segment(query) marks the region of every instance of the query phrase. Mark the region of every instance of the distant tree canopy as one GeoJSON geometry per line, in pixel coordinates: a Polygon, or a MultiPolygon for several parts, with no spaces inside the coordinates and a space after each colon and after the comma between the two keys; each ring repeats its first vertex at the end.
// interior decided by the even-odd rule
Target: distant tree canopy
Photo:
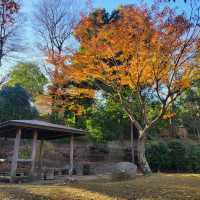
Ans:
{"type": "Polygon", "coordinates": [[[124,111],[120,106],[120,105],[116,103],[111,99],[107,98],[104,103],[101,103],[102,100],[98,100],[93,107],[88,109],[87,112],[86,117],[87,119],[85,125],[91,139],[97,142],[102,142],[116,140],[120,138],[120,139],[124,139],[129,138],[130,123],[129,122],[128,117],[124,111]]]}
{"type": "Polygon", "coordinates": [[[42,94],[44,85],[47,84],[47,79],[42,73],[37,65],[33,63],[18,63],[13,69],[10,74],[10,76],[9,80],[7,84],[8,86],[12,86],[19,85],[23,87],[28,92],[32,95],[33,99],[34,98],[40,94],[42,94]]]}
{"type": "Polygon", "coordinates": [[[182,98],[179,106],[180,112],[178,116],[179,120],[181,120],[183,124],[189,131],[189,133],[200,138],[200,97],[200,80],[196,81],[195,80],[193,87],[185,92],[184,96],[182,98]]]}
{"type": "Polygon", "coordinates": [[[1,122],[4,121],[16,119],[32,119],[38,116],[38,113],[32,102],[31,97],[26,91],[25,89],[18,85],[17,85],[13,87],[7,87],[3,88],[0,92],[0,120],[1,122]]]}

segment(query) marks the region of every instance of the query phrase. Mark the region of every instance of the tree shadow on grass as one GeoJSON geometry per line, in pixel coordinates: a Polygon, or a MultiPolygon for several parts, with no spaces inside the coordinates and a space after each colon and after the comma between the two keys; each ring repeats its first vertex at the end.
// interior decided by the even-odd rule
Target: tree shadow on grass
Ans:
{"type": "Polygon", "coordinates": [[[54,200],[52,199],[51,198],[40,195],[33,193],[30,192],[24,189],[17,187],[7,187],[5,188],[1,188],[0,191],[0,200],[54,200]]]}
{"type": "Polygon", "coordinates": [[[63,185],[63,184],[57,185],[52,184],[44,185],[7,185],[0,187],[0,200],[109,200],[119,199],[134,200],[186,200],[190,199],[195,200],[200,200],[200,189],[199,191],[200,180],[198,177],[194,176],[185,177],[185,176],[173,174],[174,175],[164,175],[153,175],[149,177],[139,177],[133,180],[120,182],[114,182],[109,180],[83,181],[71,183],[63,185]],[[3,198],[2,193],[8,196],[3,198]],[[8,198],[10,194],[11,198],[8,198]]]}
{"type": "Polygon", "coordinates": [[[91,192],[95,192],[103,194],[113,198],[114,200],[119,198],[129,200],[139,200],[143,199],[148,200],[169,200],[173,199],[178,200],[185,200],[189,198],[191,199],[198,200],[200,199],[200,193],[199,188],[200,180],[195,178],[185,179],[181,178],[181,175],[169,178],[165,174],[160,176],[154,176],[137,178],[137,179],[129,181],[117,182],[108,181],[102,182],[89,182],[72,185],[68,187],[83,189],[81,190],[86,190],[91,192]]]}
{"type": "Polygon", "coordinates": [[[75,184],[69,185],[69,187],[76,188],[81,190],[85,190],[89,192],[93,192],[108,196],[114,199],[118,199],[118,198],[130,200],[137,200],[139,195],[137,194],[135,194],[139,192],[138,190],[137,192],[132,183],[132,181],[116,182],[110,182],[107,181],[103,182],[91,182],[82,184],[75,184]]]}

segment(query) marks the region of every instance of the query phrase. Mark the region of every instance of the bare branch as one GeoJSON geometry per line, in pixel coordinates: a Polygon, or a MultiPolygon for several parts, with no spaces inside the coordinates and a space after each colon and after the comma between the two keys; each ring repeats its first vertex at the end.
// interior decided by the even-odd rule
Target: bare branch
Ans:
{"type": "Polygon", "coordinates": [[[21,25],[22,21],[20,20],[21,16],[21,15],[19,11],[20,8],[19,1],[15,1],[7,0],[8,1],[2,0],[0,6],[0,67],[2,64],[2,59],[7,57],[13,54],[14,53],[21,51],[23,48],[20,41],[20,34],[19,28],[21,28],[21,25]]]}
{"type": "Polygon", "coordinates": [[[41,49],[39,50],[45,51],[46,54],[50,53],[54,54],[55,53],[62,54],[66,47],[66,42],[71,38],[73,31],[74,26],[79,22],[81,13],[81,4],[79,0],[41,0],[35,7],[34,18],[36,22],[34,25],[35,32],[39,34],[38,42],[41,49]]]}

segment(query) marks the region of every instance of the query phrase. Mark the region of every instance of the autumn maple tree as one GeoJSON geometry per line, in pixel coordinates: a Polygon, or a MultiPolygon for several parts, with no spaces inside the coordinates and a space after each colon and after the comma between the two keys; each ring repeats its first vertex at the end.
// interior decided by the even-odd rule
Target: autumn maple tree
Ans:
{"type": "Polygon", "coordinates": [[[58,76],[60,81],[75,83],[69,88],[58,91],[65,94],[69,93],[73,94],[78,98],[85,95],[90,97],[94,97],[94,89],[76,87],[84,83],[91,82],[95,85],[95,91],[99,90],[103,92],[115,101],[119,103],[126,112],[137,131],[136,143],[138,164],[141,170],[145,173],[151,172],[151,170],[145,156],[145,142],[150,129],[161,119],[171,117],[175,113],[171,113],[169,107],[181,94],[186,88],[191,87],[195,71],[199,71],[198,64],[198,54],[199,28],[198,24],[199,20],[199,16],[192,10],[190,18],[183,14],[179,14],[174,10],[168,7],[159,8],[158,4],[150,8],[142,6],[124,6],[110,14],[101,9],[95,11],[82,19],[75,29],[75,36],[80,44],[79,50],[68,56],[59,56],[50,62],[56,66],[58,76]],[[151,102],[155,102],[156,108],[152,115],[151,102]],[[139,112],[134,112],[136,105],[139,112]]]}
{"type": "Polygon", "coordinates": [[[39,36],[38,43],[40,48],[48,58],[48,63],[44,65],[45,70],[52,84],[49,87],[49,96],[51,100],[48,100],[52,107],[52,111],[55,118],[63,117],[66,110],[76,115],[76,116],[80,116],[84,111],[84,106],[82,105],[93,99],[87,97],[89,95],[79,95],[81,91],[88,94],[93,93],[94,95],[94,91],[85,89],[85,83],[80,84],[76,84],[69,79],[63,76],[64,71],[63,62],[65,55],[70,52],[66,52],[67,46],[68,46],[73,34],[73,30],[75,26],[79,21],[82,15],[88,13],[91,8],[92,10],[92,2],[89,0],[85,1],[73,0],[40,0],[36,5],[34,15],[36,23],[34,27],[39,36]],[[71,89],[72,85],[78,87],[80,91],[71,89]],[[54,64],[55,68],[47,64],[49,63],[54,64]]]}
{"type": "Polygon", "coordinates": [[[48,63],[54,64],[55,66],[54,70],[50,73],[52,73],[52,77],[51,79],[52,83],[48,88],[49,94],[51,98],[52,112],[55,116],[56,118],[58,114],[63,117],[67,110],[68,114],[73,114],[76,121],[82,115],[84,114],[85,108],[86,107],[92,104],[93,100],[95,96],[95,92],[87,82],[79,82],[73,81],[70,77],[64,76],[69,73],[64,60],[68,59],[68,56],[53,53],[53,55],[49,55],[48,63]]]}

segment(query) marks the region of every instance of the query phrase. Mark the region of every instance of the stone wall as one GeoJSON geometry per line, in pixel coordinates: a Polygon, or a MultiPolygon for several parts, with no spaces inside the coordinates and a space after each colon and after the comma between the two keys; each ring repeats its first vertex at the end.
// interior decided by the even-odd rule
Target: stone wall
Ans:
{"type": "MultiPolygon", "coordinates": [[[[90,167],[91,172],[95,174],[102,174],[111,172],[113,164],[118,162],[125,161],[125,159],[124,150],[130,146],[128,142],[109,142],[108,144],[104,145],[97,145],[90,143],[75,143],[74,160],[75,165],[80,173],[81,169],[84,165],[89,165],[90,167]]],[[[50,167],[54,167],[63,168],[67,166],[69,162],[69,144],[55,144],[46,143],[44,148],[43,165],[43,166],[50,167]]]]}
{"type": "MultiPolygon", "coordinates": [[[[75,141],[74,161],[75,165],[78,170],[79,174],[81,170],[82,172],[82,168],[85,164],[90,166],[90,171],[95,174],[102,174],[111,172],[112,166],[115,163],[119,162],[124,161],[125,156],[124,155],[124,150],[129,147],[129,142],[109,142],[106,144],[97,145],[90,143],[83,143],[75,141]]],[[[64,143],[48,142],[44,142],[42,165],[46,168],[66,168],[69,164],[69,157],[70,147],[68,142],[64,143]]],[[[1,158],[8,158],[8,163],[12,156],[13,146],[14,140],[9,140],[5,141],[0,139],[1,149],[1,158]]],[[[31,155],[31,147],[32,145],[31,140],[22,140],[20,146],[21,155],[31,155]]],[[[0,163],[0,171],[9,171],[9,165],[0,163]]],[[[30,162],[27,162],[26,167],[27,169],[30,168],[30,162]]],[[[22,158],[25,159],[30,159],[28,158],[22,158]]]]}

